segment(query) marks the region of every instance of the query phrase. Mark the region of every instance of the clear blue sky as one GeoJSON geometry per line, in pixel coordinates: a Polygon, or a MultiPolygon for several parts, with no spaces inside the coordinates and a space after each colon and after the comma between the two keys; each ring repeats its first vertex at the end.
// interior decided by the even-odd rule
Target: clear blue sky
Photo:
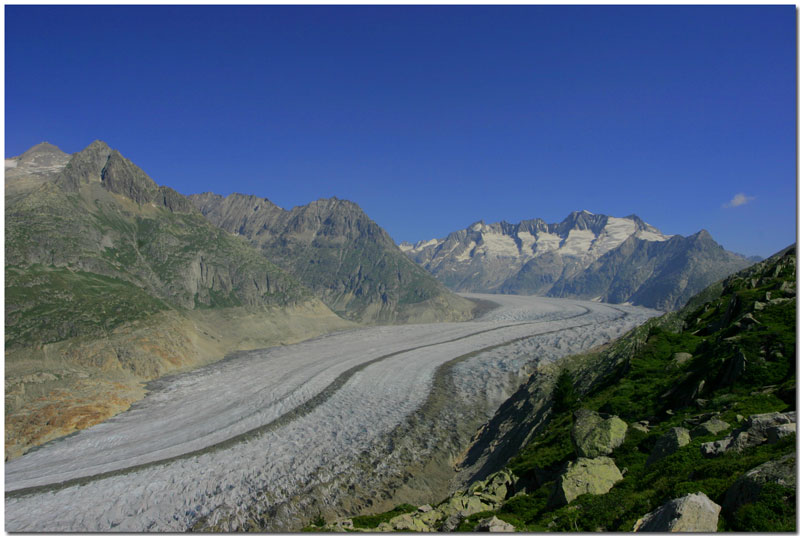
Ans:
{"type": "Polygon", "coordinates": [[[400,242],[439,237],[479,220],[515,222],[537,216],[554,223],[578,208],[618,216],[635,213],[666,233],[692,234],[704,227],[729,250],[766,256],[796,240],[796,53],[795,6],[647,7],[431,7],[427,6],[345,7],[142,7],[6,6],[5,152],[10,157],[45,139],[72,153],[101,138],[147,171],[155,180],[186,194],[205,191],[253,193],[288,208],[330,195],[353,200],[400,242]],[[729,206],[738,193],[746,203],[729,206]]]}

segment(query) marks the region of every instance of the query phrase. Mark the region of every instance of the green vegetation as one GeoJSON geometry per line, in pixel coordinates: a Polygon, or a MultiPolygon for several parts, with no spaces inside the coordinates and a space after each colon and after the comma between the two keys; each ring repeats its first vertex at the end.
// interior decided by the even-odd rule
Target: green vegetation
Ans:
{"type": "Polygon", "coordinates": [[[7,347],[29,344],[41,344],[53,342],[75,336],[104,333],[125,322],[138,319],[167,308],[165,303],[132,284],[115,278],[81,271],[37,265],[23,268],[6,266],[6,322],[5,341],[7,347]]]}
{"type": "Polygon", "coordinates": [[[578,403],[578,398],[574,386],[574,380],[570,372],[564,368],[557,379],[553,395],[553,410],[558,413],[566,412],[570,411],[576,407],[578,403]]]}
{"type": "MultiPolygon", "coordinates": [[[[727,492],[740,476],[760,465],[796,451],[796,435],[708,458],[702,455],[701,444],[726,437],[750,415],[796,409],[795,372],[796,368],[795,255],[793,248],[705,290],[680,312],[651,320],[598,355],[588,366],[604,365],[605,376],[593,381],[580,367],[560,372],[553,393],[553,413],[539,433],[506,464],[526,490],[510,498],[498,510],[476,513],[462,520],[457,530],[473,532],[481,519],[495,515],[522,531],[631,531],[636,521],[669,500],[702,491],[715,503],[723,504],[727,492]],[[577,456],[571,439],[573,411],[579,407],[620,416],[629,424],[646,421],[646,425],[630,426],[623,443],[611,455],[625,477],[604,495],[583,494],[566,506],[554,506],[550,499],[560,471],[577,456]],[[646,464],[659,438],[673,427],[693,428],[713,415],[731,426],[715,435],[697,435],[675,452],[646,464]]],[[[794,531],[796,527],[796,489],[768,482],[754,500],[731,511],[723,509],[718,529],[729,531],[794,531]]]]}
{"type": "MultiPolygon", "coordinates": [[[[726,281],[704,295],[711,300],[696,300],[679,315],[688,329],[676,329],[670,318],[649,321],[646,341],[612,377],[581,397],[581,407],[618,415],[630,423],[646,419],[653,425],[649,433],[630,428],[623,445],[614,451],[615,463],[626,472],[624,479],[605,495],[583,495],[568,505],[554,509],[548,507],[550,488],[559,469],[575,456],[570,439],[571,430],[569,377],[566,371],[559,377],[554,395],[554,408],[558,408],[545,430],[510,461],[508,467],[525,482],[541,484],[532,493],[511,498],[498,512],[519,529],[531,531],[631,531],[636,520],[671,499],[701,490],[720,505],[732,483],[749,469],[795,451],[795,436],[786,437],[776,443],[749,448],[740,453],[728,452],[718,458],[703,458],[700,445],[727,435],[729,430],[714,436],[697,437],[673,454],[644,467],[658,436],[700,414],[716,412],[735,429],[743,416],[795,408],[795,299],[779,299],[794,294],[794,253],[787,262],[772,261],[726,281]],[[673,360],[678,351],[694,354],[687,363],[679,364],[673,360]],[[746,367],[737,366],[744,358],[746,367]]],[[[794,530],[796,521],[795,492],[780,485],[767,486],[757,500],[721,517],[720,529],[739,531],[794,530]]],[[[461,526],[473,526],[468,518],[461,526]]]]}
{"type": "Polygon", "coordinates": [[[66,192],[55,183],[47,183],[42,187],[15,199],[6,207],[6,346],[39,345],[84,335],[101,335],[124,323],[139,319],[165,309],[282,306],[307,300],[311,296],[299,282],[272,264],[242,238],[233,236],[214,226],[198,213],[174,213],[164,208],[141,206],[106,191],[99,183],[83,184],[78,192],[66,192]]]}
{"type": "Polygon", "coordinates": [[[746,504],[739,508],[733,518],[730,528],[735,531],[770,532],[796,532],[796,489],[768,482],[761,491],[758,501],[746,504]]]}

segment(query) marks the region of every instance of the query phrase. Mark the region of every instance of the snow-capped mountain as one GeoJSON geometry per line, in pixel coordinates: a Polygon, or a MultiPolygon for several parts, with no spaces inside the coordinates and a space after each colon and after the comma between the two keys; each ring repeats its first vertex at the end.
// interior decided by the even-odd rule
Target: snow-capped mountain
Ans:
{"type": "Polygon", "coordinates": [[[479,221],[442,239],[400,244],[401,250],[451,288],[460,291],[472,291],[569,296],[618,302],[632,301],[648,306],[669,309],[680,306],[692,293],[710,283],[750,264],[746,259],[724,250],[704,231],[688,238],[677,235],[667,235],[633,215],[622,218],[591,213],[585,210],[573,212],[560,223],[547,223],[540,219],[526,220],[516,224],[504,222],[489,224],[479,221]],[[661,285],[662,292],[646,292],[647,298],[637,297],[637,293],[664,275],[665,270],[677,278],[675,284],[661,285]]]}

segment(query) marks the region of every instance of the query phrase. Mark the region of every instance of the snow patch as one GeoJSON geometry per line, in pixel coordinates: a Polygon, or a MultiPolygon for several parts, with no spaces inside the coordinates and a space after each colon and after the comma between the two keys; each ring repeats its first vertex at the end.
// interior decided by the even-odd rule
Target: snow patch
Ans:
{"type": "Polygon", "coordinates": [[[546,252],[558,250],[561,243],[561,237],[556,234],[543,232],[539,234],[535,245],[534,256],[538,256],[546,252]]]}
{"type": "Polygon", "coordinates": [[[466,247],[463,252],[455,256],[454,260],[457,262],[463,262],[468,261],[472,256],[473,250],[477,244],[472,240],[466,247]]]}
{"type": "Polygon", "coordinates": [[[664,235],[659,232],[654,232],[647,230],[640,230],[634,235],[638,238],[647,241],[666,241],[674,235],[664,235]]]}
{"type": "Polygon", "coordinates": [[[578,256],[582,256],[588,254],[593,242],[596,238],[593,232],[587,229],[586,230],[572,229],[569,233],[564,243],[559,252],[563,255],[578,256]]]}
{"type": "Polygon", "coordinates": [[[477,249],[484,252],[485,255],[491,257],[519,257],[519,251],[516,243],[510,236],[499,233],[487,232],[482,235],[483,245],[477,249]]]}
{"type": "Polygon", "coordinates": [[[524,257],[532,257],[534,253],[534,249],[537,242],[537,237],[529,232],[525,231],[519,231],[517,236],[522,243],[520,254],[524,257]]]}

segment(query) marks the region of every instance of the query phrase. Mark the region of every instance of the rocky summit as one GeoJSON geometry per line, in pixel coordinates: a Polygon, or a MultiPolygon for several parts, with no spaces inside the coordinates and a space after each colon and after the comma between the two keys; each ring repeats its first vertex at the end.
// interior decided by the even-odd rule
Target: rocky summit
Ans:
{"type": "Polygon", "coordinates": [[[689,237],[667,235],[633,215],[622,218],[581,211],[572,213],[560,223],[546,223],[540,219],[526,220],[516,224],[477,222],[466,229],[454,232],[445,238],[399,245],[404,252],[450,288],[457,290],[541,295],[599,300],[614,303],[626,302],[664,310],[678,309],[693,295],[712,283],[751,264],[750,260],[725,250],[714,241],[706,230],[689,237]]]}
{"type": "Polygon", "coordinates": [[[191,201],[211,222],[227,231],[244,237],[268,258],[293,275],[311,289],[332,309],[347,319],[371,322],[389,322],[461,320],[471,317],[473,304],[449,291],[428,273],[405,257],[385,231],[367,216],[356,203],[335,198],[318,200],[286,211],[267,199],[237,194],[224,197],[209,192],[190,196],[191,201]]]}

